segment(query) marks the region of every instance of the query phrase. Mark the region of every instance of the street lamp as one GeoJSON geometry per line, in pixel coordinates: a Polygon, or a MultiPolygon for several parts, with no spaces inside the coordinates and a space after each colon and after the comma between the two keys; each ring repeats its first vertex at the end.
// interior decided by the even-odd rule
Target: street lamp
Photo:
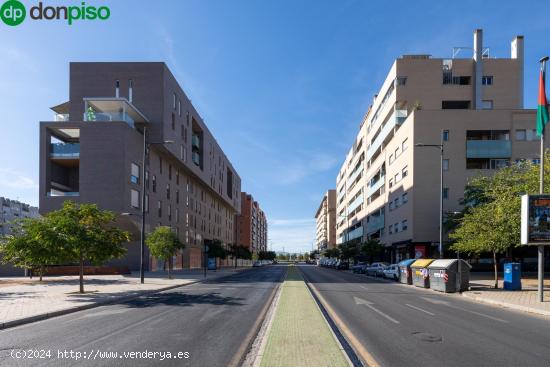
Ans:
{"type": "Polygon", "coordinates": [[[443,157],[444,153],[443,136],[443,132],[441,135],[441,144],[426,144],[418,143],[414,145],[417,147],[427,147],[436,148],[440,150],[440,195],[439,216],[439,257],[443,259],[443,193],[444,189],[443,184],[444,186],[443,175],[443,157]]]}
{"type": "Polygon", "coordinates": [[[146,161],[148,149],[151,145],[158,145],[171,144],[175,142],[171,140],[167,140],[156,142],[148,142],[146,138],[147,131],[147,127],[143,125],[143,143],[142,166],[142,172],[141,176],[142,182],[142,189],[141,212],[141,220],[140,243],[140,281],[142,285],[144,282],[144,272],[145,250],[145,217],[146,213],[145,208],[145,200],[146,184],[145,179],[146,165],[146,161]]]}

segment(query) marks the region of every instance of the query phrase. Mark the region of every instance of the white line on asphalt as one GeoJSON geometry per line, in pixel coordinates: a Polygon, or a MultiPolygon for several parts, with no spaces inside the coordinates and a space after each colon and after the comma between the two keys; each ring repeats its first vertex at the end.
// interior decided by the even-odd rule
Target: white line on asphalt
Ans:
{"type": "Polygon", "coordinates": [[[397,324],[401,323],[388,315],[379,310],[370,304],[366,304],[364,305],[368,307],[371,309],[387,319],[396,324],[397,324]]]}
{"type": "Polygon", "coordinates": [[[368,288],[362,285],[359,286],[365,290],[368,290],[368,288]]]}
{"type": "Polygon", "coordinates": [[[473,314],[500,322],[504,323],[508,323],[508,321],[482,313],[470,310],[457,306],[451,304],[447,301],[439,300],[426,297],[420,297],[422,298],[429,302],[436,304],[445,305],[451,308],[459,310],[473,314]]]}
{"type": "Polygon", "coordinates": [[[423,312],[432,316],[435,316],[435,314],[433,313],[416,306],[409,304],[404,304],[407,306],[416,310],[423,312]]]}

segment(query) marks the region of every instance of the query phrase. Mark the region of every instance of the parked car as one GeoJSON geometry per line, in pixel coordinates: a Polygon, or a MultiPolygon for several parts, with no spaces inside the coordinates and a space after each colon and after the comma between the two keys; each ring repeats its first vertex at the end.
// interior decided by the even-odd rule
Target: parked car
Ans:
{"type": "Polygon", "coordinates": [[[262,265],[261,261],[257,261],[259,260],[253,262],[253,267],[261,267],[262,265]]]}
{"type": "Polygon", "coordinates": [[[383,270],[383,274],[385,278],[392,279],[397,281],[399,278],[399,266],[396,264],[391,264],[383,270]]]}
{"type": "Polygon", "coordinates": [[[375,262],[370,265],[370,266],[366,268],[366,274],[368,275],[379,276],[383,276],[383,270],[390,264],[383,262],[375,262]]]}
{"type": "Polygon", "coordinates": [[[352,272],[355,273],[360,273],[358,274],[364,273],[365,270],[368,265],[369,264],[364,262],[360,262],[351,267],[352,272]]]}
{"type": "Polygon", "coordinates": [[[349,262],[345,261],[339,261],[339,262],[336,268],[339,270],[348,270],[349,268],[349,262]]]}

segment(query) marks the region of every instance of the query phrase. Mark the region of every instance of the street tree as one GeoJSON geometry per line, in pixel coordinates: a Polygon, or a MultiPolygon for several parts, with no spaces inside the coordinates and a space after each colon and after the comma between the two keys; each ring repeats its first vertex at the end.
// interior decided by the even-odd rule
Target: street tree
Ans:
{"type": "Polygon", "coordinates": [[[9,263],[17,267],[28,269],[36,272],[39,276],[39,280],[42,281],[46,266],[59,264],[64,262],[63,253],[64,253],[54,227],[49,223],[48,218],[43,217],[41,218],[24,218],[13,223],[11,234],[3,236],[0,240],[0,255],[3,264],[9,263]]]}
{"type": "Polygon", "coordinates": [[[334,248],[325,249],[323,253],[325,257],[332,258],[339,258],[340,254],[340,251],[338,247],[334,247],[334,248]]]}
{"type": "Polygon", "coordinates": [[[151,233],[146,237],[146,243],[152,255],[156,258],[168,263],[168,275],[169,279],[172,279],[173,260],[172,260],[179,250],[183,250],[185,246],[171,228],[167,226],[159,226],[151,233]]]}
{"type": "Polygon", "coordinates": [[[247,246],[233,244],[229,246],[229,254],[233,257],[234,261],[234,265],[236,269],[237,266],[237,260],[240,259],[248,260],[252,259],[252,254],[248,248],[247,246]]]}
{"type": "Polygon", "coordinates": [[[340,259],[343,260],[355,259],[359,254],[359,248],[358,243],[354,242],[347,242],[341,245],[340,246],[340,259]]]}
{"type": "Polygon", "coordinates": [[[384,245],[380,243],[377,239],[370,239],[361,244],[360,252],[361,256],[363,256],[368,259],[368,262],[371,263],[373,262],[375,257],[377,257],[383,253],[384,249],[384,245]]]}
{"type": "Polygon", "coordinates": [[[129,233],[121,230],[114,225],[115,216],[113,212],[99,209],[96,204],[78,204],[72,201],[65,201],[61,209],[50,212],[47,216],[47,223],[56,234],[56,238],[61,253],[61,257],[71,262],[79,262],[79,292],[84,294],[84,264],[88,262],[98,266],[111,259],[121,257],[127,252],[122,243],[128,242],[130,238],[129,233]]]}
{"type": "Polygon", "coordinates": [[[226,259],[228,254],[228,252],[223,246],[222,242],[218,239],[214,239],[209,242],[207,254],[209,258],[215,258],[226,259]]]}

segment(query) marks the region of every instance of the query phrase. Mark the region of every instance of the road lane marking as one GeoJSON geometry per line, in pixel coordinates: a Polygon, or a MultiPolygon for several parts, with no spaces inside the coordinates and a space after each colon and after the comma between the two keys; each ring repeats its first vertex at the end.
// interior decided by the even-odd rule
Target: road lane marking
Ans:
{"type": "Polygon", "coordinates": [[[388,315],[381,311],[375,307],[374,307],[372,302],[356,297],[354,297],[354,300],[357,305],[364,305],[366,306],[380,315],[384,317],[390,321],[396,324],[399,324],[400,322],[388,315]]]}
{"type": "Polygon", "coordinates": [[[340,331],[351,345],[355,353],[370,367],[380,367],[380,365],[373,356],[359,340],[342,320],[321,294],[314,284],[310,281],[307,275],[303,272],[305,279],[313,292],[327,313],[340,331]]]}
{"type": "Polygon", "coordinates": [[[404,304],[407,306],[416,310],[423,312],[432,316],[435,316],[435,314],[433,313],[416,306],[409,304],[404,304]]]}
{"type": "Polygon", "coordinates": [[[359,286],[365,290],[368,290],[368,288],[362,285],[359,286]]]}
{"type": "Polygon", "coordinates": [[[470,310],[457,306],[450,304],[448,301],[438,300],[426,297],[420,297],[425,300],[434,304],[438,304],[447,306],[447,307],[459,310],[473,314],[490,319],[495,321],[504,323],[508,323],[508,321],[492,316],[482,313],[475,311],[470,310]]]}

